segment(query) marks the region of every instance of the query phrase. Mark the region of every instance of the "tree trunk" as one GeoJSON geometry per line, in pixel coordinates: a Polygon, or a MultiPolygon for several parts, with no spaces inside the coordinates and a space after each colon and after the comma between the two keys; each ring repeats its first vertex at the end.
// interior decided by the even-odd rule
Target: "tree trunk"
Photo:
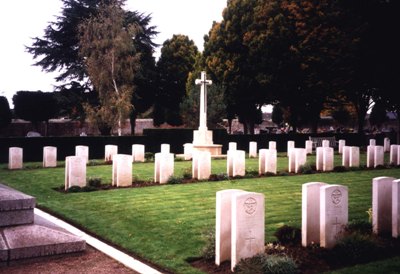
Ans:
{"type": "Polygon", "coordinates": [[[232,134],[232,123],[233,119],[228,119],[228,133],[231,134],[232,134]]]}
{"type": "Polygon", "coordinates": [[[137,116],[135,111],[132,111],[131,115],[130,116],[131,133],[131,135],[135,135],[136,120],[137,116]]]}

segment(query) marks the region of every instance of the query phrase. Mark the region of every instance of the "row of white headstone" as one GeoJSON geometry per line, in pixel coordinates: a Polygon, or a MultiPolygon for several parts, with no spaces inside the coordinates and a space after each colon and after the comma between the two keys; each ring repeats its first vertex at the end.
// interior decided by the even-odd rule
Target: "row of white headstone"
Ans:
{"type": "MultiPolygon", "coordinates": [[[[231,267],[232,271],[238,262],[242,259],[251,257],[264,251],[265,239],[265,204],[264,195],[260,193],[248,192],[237,189],[229,189],[216,192],[215,262],[217,266],[227,260],[231,260],[231,267]]],[[[333,248],[341,238],[343,231],[348,223],[348,207],[349,203],[348,188],[342,185],[332,185],[321,182],[310,182],[302,185],[302,245],[306,247],[315,244],[325,248],[333,248]]],[[[373,191],[372,196],[372,219],[373,233],[380,235],[386,235],[391,234],[393,238],[398,238],[400,234],[400,179],[389,177],[377,177],[372,180],[373,191]]]]}

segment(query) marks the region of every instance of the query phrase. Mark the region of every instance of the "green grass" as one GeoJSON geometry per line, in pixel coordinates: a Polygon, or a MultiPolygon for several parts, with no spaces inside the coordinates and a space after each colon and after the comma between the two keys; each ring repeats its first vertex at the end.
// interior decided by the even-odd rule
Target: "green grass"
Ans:
{"type": "MultiPolygon", "coordinates": [[[[68,221],[77,224],[107,240],[166,269],[176,273],[201,273],[199,270],[192,268],[186,260],[192,257],[199,257],[205,242],[201,235],[215,225],[215,193],[220,190],[234,188],[264,193],[266,198],[265,214],[266,218],[265,230],[267,242],[275,240],[273,234],[277,228],[285,224],[300,227],[301,223],[301,184],[317,181],[335,184],[341,184],[349,186],[349,219],[367,220],[369,215],[365,212],[371,207],[371,181],[373,177],[386,176],[400,177],[400,169],[396,168],[391,169],[355,171],[339,173],[319,173],[310,175],[286,176],[279,176],[245,179],[239,179],[216,182],[202,182],[191,184],[158,186],[141,188],[129,188],[105,191],[63,194],[52,189],[64,184],[64,168],[38,169],[39,163],[27,163],[24,170],[12,171],[7,170],[5,165],[0,165],[0,181],[17,189],[36,197],[38,205],[55,213],[68,221]]],[[[87,177],[101,177],[104,183],[111,183],[111,165],[95,165],[87,167],[87,177]]],[[[143,180],[152,180],[154,163],[134,163],[132,172],[136,178],[143,180]]],[[[175,175],[179,177],[185,172],[190,171],[190,162],[179,161],[175,163],[175,175]]],[[[226,173],[226,160],[212,160],[212,173],[226,173]]],[[[246,170],[258,170],[258,159],[246,159],[246,170]]],[[[281,172],[287,169],[287,158],[282,155],[278,159],[278,168],[281,172]]],[[[310,165],[315,163],[315,156],[308,157],[310,165]]],[[[335,155],[336,165],[340,165],[340,157],[335,155]]],[[[365,163],[364,156],[361,163],[365,163]]]]}

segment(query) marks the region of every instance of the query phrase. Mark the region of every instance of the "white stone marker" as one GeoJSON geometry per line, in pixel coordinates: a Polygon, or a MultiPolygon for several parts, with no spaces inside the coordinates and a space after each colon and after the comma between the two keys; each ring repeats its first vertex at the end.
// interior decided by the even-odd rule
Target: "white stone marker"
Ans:
{"type": "Polygon", "coordinates": [[[237,143],[235,142],[229,142],[228,145],[228,149],[229,151],[233,151],[237,150],[237,143]]]}
{"type": "Polygon", "coordinates": [[[245,174],[245,151],[241,150],[236,150],[234,153],[234,157],[232,169],[232,175],[233,177],[238,176],[244,176],[245,174]]]}
{"type": "Polygon", "coordinates": [[[232,209],[232,225],[231,268],[232,272],[238,262],[242,259],[251,257],[259,253],[264,252],[265,248],[265,218],[264,214],[265,208],[264,195],[260,193],[244,192],[246,193],[240,192],[233,194],[232,209]]]}
{"type": "Polygon", "coordinates": [[[310,140],[306,140],[305,143],[305,148],[307,152],[307,154],[312,154],[313,150],[313,142],[310,140]]]}
{"type": "Polygon", "coordinates": [[[192,163],[192,178],[194,178],[200,180],[204,180],[209,179],[209,178],[211,174],[211,153],[207,151],[198,151],[193,154],[192,163]]]}
{"type": "Polygon", "coordinates": [[[215,261],[216,265],[220,265],[223,261],[230,260],[231,256],[231,240],[232,220],[232,200],[233,194],[239,192],[243,192],[242,190],[232,189],[227,189],[216,192],[216,222],[215,245],[215,261]]]}
{"type": "Polygon", "coordinates": [[[302,246],[306,247],[307,246],[313,243],[318,245],[320,242],[320,187],[328,184],[320,182],[310,182],[302,185],[302,246]]]}
{"type": "Polygon", "coordinates": [[[23,165],[23,149],[19,147],[10,147],[9,150],[9,156],[8,169],[22,169],[23,165]]]}
{"type": "Polygon", "coordinates": [[[350,146],[345,146],[343,147],[342,160],[342,166],[346,167],[347,169],[350,165],[350,146]]]}
{"type": "Polygon", "coordinates": [[[316,150],[316,170],[318,171],[323,170],[323,162],[324,148],[322,147],[317,147],[316,150]]]}
{"type": "Polygon", "coordinates": [[[392,183],[392,237],[397,238],[399,237],[400,233],[400,180],[398,179],[399,180],[394,180],[392,183]]]}
{"type": "Polygon", "coordinates": [[[360,151],[359,147],[351,146],[350,148],[349,165],[351,167],[359,167],[360,165],[360,151]]]}
{"type": "Polygon", "coordinates": [[[370,139],[369,141],[369,145],[372,146],[376,146],[376,139],[370,139]]]}
{"type": "Polygon", "coordinates": [[[159,182],[160,184],[164,184],[168,182],[168,180],[174,173],[174,154],[170,153],[156,153],[155,156],[155,174],[154,178],[155,182],[159,182]]]}
{"type": "Polygon", "coordinates": [[[269,141],[269,145],[268,148],[271,149],[276,149],[276,142],[274,141],[269,141]]]}
{"type": "Polygon", "coordinates": [[[336,185],[328,185],[320,187],[320,246],[327,248],[332,248],[336,243],[339,238],[343,228],[347,225],[348,221],[348,190],[346,186],[336,185]]]}
{"type": "Polygon", "coordinates": [[[372,179],[372,220],[373,232],[376,234],[387,234],[391,233],[392,229],[392,185],[395,178],[391,177],[377,177],[372,179]]]}
{"type": "Polygon", "coordinates": [[[374,167],[375,150],[375,146],[368,145],[367,148],[367,167],[369,168],[374,167]]]}
{"type": "Polygon", "coordinates": [[[170,153],[170,145],[168,144],[161,144],[161,153],[170,153]]]}
{"type": "Polygon", "coordinates": [[[276,174],[277,172],[277,153],[276,149],[260,149],[259,152],[259,174],[272,173],[276,174]]]}
{"type": "Polygon", "coordinates": [[[113,186],[122,187],[131,186],[132,184],[132,155],[124,154],[117,154],[113,156],[112,177],[112,184],[113,186]]]}
{"type": "Polygon", "coordinates": [[[192,159],[193,149],[193,144],[191,143],[185,143],[184,146],[184,160],[190,160],[192,159]]]}
{"type": "Polygon", "coordinates": [[[113,158],[113,154],[114,155],[118,154],[118,146],[116,145],[105,145],[105,159],[104,157],[105,162],[112,162],[113,158]]]}
{"type": "Polygon", "coordinates": [[[390,146],[390,164],[394,165],[398,165],[398,151],[400,146],[394,144],[390,146]]]}
{"type": "Polygon", "coordinates": [[[325,171],[332,171],[334,168],[334,149],[331,147],[324,147],[323,150],[323,166],[322,170],[325,171]]]}
{"type": "Polygon", "coordinates": [[[44,147],[43,148],[43,167],[56,167],[57,165],[57,148],[53,146],[46,146],[44,147]]]}
{"type": "Polygon", "coordinates": [[[133,162],[144,162],[145,160],[145,146],[142,144],[133,144],[132,147],[132,158],[133,162]]]}
{"type": "Polygon", "coordinates": [[[287,155],[288,157],[290,153],[290,149],[295,148],[295,142],[293,141],[288,141],[287,144],[287,155]]]}
{"type": "Polygon", "coordinates": [[[65,162],[65,190],[73,186],[77,186],[82,187],[86,186],[86,160],[84,157],[80,156],[67,156],[65,162]]]}
{"type": "Polygon", "coordinates": [[[343,152],[343,148],[345,145],[345,140],[341,139],[340,141],[339,139],[338,150],[339,154],[342,154],[343,152]]]}
{"type": "Polygon", "coordinates": [[[390,139],[387,137],[385,137],[384,140],[384,152],[389,152],[390,150],[390,139]]]}
{"type": "Polygon", "coordinates": [[[295,148],[290,148],[288,152],[288,172],[293,172],[295,171],[296,161],[295,162],[296,158],[296,155],[295,148]]]}
{"type": "Polygon", "coordinates": [[[329,140],[322,140],[322,147],[329,147],[329,140]]]}
{"type": "Polygon", "coordinates": [[[249,145],[249,158],[257,158],[257,142],[250,142],[249,145]]]}
{"type": "Polygon", "coordinates": [[[382,146],[375,146],[374,151],[374,167],[380,166],[384,165],[384,147],[382,146]]]}
{"type": "Polygon", "coordinates": [[[301,167],[306,164],[307,158],[307,154],[305,149],[301,148],[296,148],[295,150],[294,148],[295,154],[295,173],[297,173],[299,172],[301,167]]]}
{"type": "Polygon", "coordinates": [[[89,161],[89,147],[87,146],[79,145],[75,147],[75,156],[80,156],[84,158],[87,164],[89,161]]]}

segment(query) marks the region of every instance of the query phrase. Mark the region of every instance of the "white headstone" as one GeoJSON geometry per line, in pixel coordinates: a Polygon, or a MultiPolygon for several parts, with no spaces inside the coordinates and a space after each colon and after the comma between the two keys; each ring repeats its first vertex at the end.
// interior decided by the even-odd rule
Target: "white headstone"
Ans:
{"type": "Polygon", "coordinates": [[[117,154],[113,156],[112,177],[112,184],[113,186],[122,187],[131,186],[132,184],[132,155],[122,154],[117,154]]]}
{"type": "Polygon", "coordinates": [[[390,150],[390,139],[386,137],[384,139],[384,152],[389,152],[390,150]]]}
{"type": "Polygon", "coordinates": [[[233,195],[232,208],[232,239],[231,268],[232,272],[238,262],[242,259],[251,257],[259,253],[264,252],[265,248],[265,219],[264,214],[265,208],[264,195],[259,193],[244,192],[238,192],[233,195]]]}
{"type": "Polygon", "coordinates": [[[67,156],[65,162],[65,190],[73,186],[77,186],[82,187],[86,186],[86,160],[84,157],[80,156],[67,156]]]}
{"type": "Polygon", "coordinates": [[[397,238],[399,237],[400,233],[400,180],[398,179],[399,180],[394,180],[392,183],[392,237],[397,238]]]}
{"type": "Polygon", "coordinates": [[[216,221],[215,244],[215,261],[216,265],[220,265],[223,261],[230,260],[231,256],[231,240],[232,220],[231,222],[232,214],[232,200],[233,194],[238,192],[242,192],[242,190],[232,189],[228,189],[216,192],[216,221]]]}
{"type": "Polygon", "coordinates": [[[376,234],[388,234],[392,232],[392,184],[395,178],[391,177],[377,177],[372,179],[372,220],[373,232],[376,234]]]}
{"type": "Polygon", "coordinates": [[[334,168],[334,149],[331,147],[324,147],[323,150],[323,171],[332,171],[334,168]]]}
{"type": "Polygon", "coordinates": [[[170,145],[168,144],[161,144],[161,153],[170,153],[170,145]]]}
{"type": "Polygon", "coordinates": [[[168,182],[169,178],[174,175],[174,154],[170,153],[156,153],[155,156],[155,182],[159,182],[160,184],[164,184],[168,182]]]}
{"type": "Polygon", "coordinates": [[[343,148],[345,145],[345,140],[341,139],[340,141],[339,139],[338,150],[339,154],[342,154],[343,152],[343,148]]]}
{"type": "Polygon", "coordinates": [[[198,151],[193,154],[192,163],[192,177],[199,180],[208,180],[211,174],[211,153],[207,151],[198,151]]]}
{"type": "Polygon", "coordinates": [[[369,168],[374,167],[375,150],[375,146],[373,146],[369,145],[368,147],[367,145],[367,167],[369,168]]]}
{"type": "Polygon", "coordinates": [[[343,228],[347,225],[348,221],[348,190],[346,186],[336,185],[328,185],[320,187],[320,246],[327,248],[332,248],[340,237],[343,228]]]}
{"type": "Polygon", "coordinates": [[[295,173],[297,173],[299,172],[301,167],[306,164],[307,158],[307,154],[305,149],[301,148],[295,148],[295,173]]]}
{"type": "Polygon", "coordinates": [[[116,145],[105,145],[105,162],[112,162],[113,158],[113,154],[114,155],[118,154],[118,146],[116,145]]]}
{"type": "Polygon", "coordinates": [[[385,165],[384,164],[384,147],[382,146],[375,146],[374,151],[374,167],[381,166],[385,165]]]}
{"type": "Polygon", "coordinates": [[[316,170],[319,171],[323,170],[323,161],[324,151],[323,147],[317,147],[316,150],[316,170]]]}
{"type": "Polygon", "coordinates": [[[229,142],[228,145],[228,150],[231,151],[237,150],[237,143],[235,142],[229,142]]]}
{"type": "Polygon", "coordinates": [[[276,149],[276,142],[274,141],[269,141],[269,145],[268,148],[271,149],[276,149]]]}
{"type": "Polygon", "coordinates": [[[245,151],[241,150],[236,150],[234,153],[235,156],[234,157],[232,171],[232,175],[233,177],[238,176],[245,176],[245,151]]]}
{"type": "Polygon", "coordinates": [[[290,149],[295,148],[295,142],[293,141],[288,141],[287,144],[287,155],[288,157],[290,153],[290,149]]]}
{"type": "Polygon", "coordinates": [[[259,175],[265,174],[266,172],[266,161],[267,153],[268,149],[260,149],[259,152],[259,175]]]}
{"type": "Polygon", "coordinates": [[[329,147],[329,140],[322,140],[322,147],[329,147]]]}
{"type": "Polygon", "coordinates": [[[376,146],[376,140],[374,139],[370,139],[369,141],[369,145],[372,146],[376,146]]]}
{"type": "Polygon", "coordinates": [[[346,167],[347,169],[350,165],[350,146],[345,146],[343,147],[342,162],[342,166],[346,167]]]}
{"type": "Polygon", "coordinates": [[[320,190],[321,186],[328,185],[321,182],[310,182],[302,185],[302,245],[305,247],[311,244],[319,244],[320,240],[320,190]]]}
{"type": "Polygon", "coordinates": [[[394,165],[398,165],[399,164],[398,161],[398,151],[400,146],[394,144],[390,146],[390,164],[394,165]]]}
{"type": "Polygon", "coordinates": [[[133,162],[144,162],[145,160],[145,146],[142,144],[133,144],[132,147],[132,158],[133,162]]]}
{"type": "Polygon", "coordinates": [[[89,147],[87,146],[79,145],[75,147],[75,156],[80,156],[84,158],[87,164],[89,161],[89,147]]]}
{"type": "Polygon", "coordinates": [[[44,147],[43,148],[43,167],[56,167],[57,165],[57,148],[53,146],[46,146],[44,147]]]}
{"type": "Polygon", "coordinates": [[[349,165],[351,167],[359,167],[360,165],[360,151],[359,147],[352,146],[351,148],[350,146],[350,150],[349,165]]]}
{"type": "Polygon", "coordinates": [[[276,174],[277,172],[277,150],[275,149],[270,149],[267,151],[265,167],[266,167],[266,172],[276,174]]]}
{"type": "Polygon", "coordinates": [[[22,169],[23,165],[23,149],[19,147],[10,147],[9,150],[9,156],[8,169],[22,169]]]}
{"type": "Polygon", "coordinates": [[[295,148],[290,148],[288,152],[288,172],[295,172],[296,160],[295,162],[296,158],[296,155],[295,148]]]}
{"type": "Polygon", "coordinates": [[[313,142],[310,140],[306,140],[305,143],[305,148],[307,152],[307,154],[312,154],[313,150],[313,142]]]}
{"type": "Polygon", "coordinates": [[[257,142],[250,142],[249,145],[249,158],[257,158],[257,142]]]}
{"type": "Polygon", "coordinates": [[[192,158],[193,148],[193,144],[191,143],[185,143],[184,146],[184,160],[191,160],[192,158]]]}

